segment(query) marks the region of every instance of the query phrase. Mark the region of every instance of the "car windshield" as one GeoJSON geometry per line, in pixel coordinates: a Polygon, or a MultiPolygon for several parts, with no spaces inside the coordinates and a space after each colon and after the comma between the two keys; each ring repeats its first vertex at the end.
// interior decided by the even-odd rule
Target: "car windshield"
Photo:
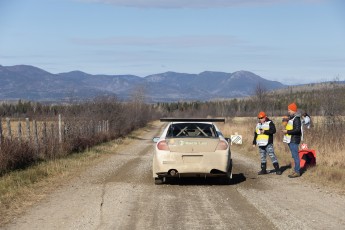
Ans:
{"type": "Polygon", "coordinates": [[[218,134],[213,124],[203,123],[174,123],[170,125],[170,126],[167,133],[167,137],[209,137],[207,138],[214,137],[218,137],[218,134]]]}

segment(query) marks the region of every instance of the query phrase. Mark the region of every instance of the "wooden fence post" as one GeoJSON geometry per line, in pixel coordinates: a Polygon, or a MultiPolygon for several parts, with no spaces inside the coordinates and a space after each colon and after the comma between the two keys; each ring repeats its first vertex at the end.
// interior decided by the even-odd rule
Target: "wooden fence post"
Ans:
{"type": "Polygon", "coordinates": [[[6,118],[8,132],[8,136],[10,140],[12,140],[12,136],[11,127],[10,118],[6,118]]]}
{"type": "Polygon", "coordinates": [[[48,140],[47,135],[47,133],[46,122],[43,122],[43,128],[42,132],[43,136],[42,139],[43,137],[43,143],[45,150],[46,153],[47,151],[47,138],[48,140]]]}
{"type": "Polygon", "coordinates": [[[67,141],[68,135],[68,130],[69,132],[68,128],[68,124],[66,123],[64,123],[64,133],[63,138],[64,136],[63,141],[66,142],[67,141]]]}
{"type": "Polygon", "coordinates": [[[30,123],[29,118],[25,118],[26,122],[26,137],[28,142],[32,141],[31,140],[30,127],[30,123]]]}
{"type": "Polygon", "coordinates": [[[58,117],[58,122],[59,136],[59,142],[61,145],[62,141],[62,125],[61,118],[61,114],[59,114],[58,117]]]}
{"type": "Polygon", "coordinates": [[[55,124],[51,123],[51,140],[53,140],[55,144],[55,139],[54,130],[54,125],[55,124]]]}
{"type": "Polygon", "coordinates": [[[17,126],[18,130],[18,141],[21,142],[22,134],[21,121],[18,121],[18,128],[17,126]]]}
{"type": "Polygon", "coordinates": [[[1,147],[3,137],[2,128],[2,120],[0,117],[0,145],[1,147]]]}
{"type": "Polygon", "coordinates": [[[96,126],[94,121],[92,120],[90,121],[91,127],[91,134],[93,137],[96,133],[96,126]]]}
{"type": "Polygon", "coordinates": [[[33,121],[34,127],[33,126],[34,130],[34,137],[35,147],[38,152],[39,146],[38,137],[37,124],[36,120],[33,121]]]}
{"type": "Polygon", "coordinates": [[[47,141],[49,145],[49,150],[47,150],[47,155],[49,152],[49,158],[55,157],[55,149],[57,145],[55,137],[54,129],[54,125],[53,121],[50,125],[50,135],[51,135],[49,139],[48,141],[47,139],[47,141]]]}

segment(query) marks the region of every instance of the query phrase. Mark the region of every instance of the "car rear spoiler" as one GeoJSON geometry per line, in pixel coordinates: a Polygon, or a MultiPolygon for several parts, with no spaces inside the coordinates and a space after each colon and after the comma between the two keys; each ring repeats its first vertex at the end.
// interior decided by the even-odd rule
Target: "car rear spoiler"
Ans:
{"type": "Polygon", "coordinates": [[[224,122],[225,124],[225,118],[160,118],[160,121],[163,122],[224,122]]]}

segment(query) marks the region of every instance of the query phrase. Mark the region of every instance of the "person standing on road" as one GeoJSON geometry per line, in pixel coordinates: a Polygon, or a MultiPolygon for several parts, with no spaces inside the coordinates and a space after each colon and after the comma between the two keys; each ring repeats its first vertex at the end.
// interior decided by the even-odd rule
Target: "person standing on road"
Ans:
{"type": "Polygon", "coordinates": [[[294,102],[288,105],[288,107],[289,119],[285,129],[281,130],[285,135],[284,134],[283,142],[287,143],[291,152],[292,157],[294,160],[294,172],[287,177],[292,178],[293,178],[301,176],[300,171],[300,162],[298,148],[302,138],[302,125],[301,121],[300,114],[297,113],[297,106],[294,102]]]}
{"type": "Polygon", "coordinates": [[[258,176],[259,175],[267,174],[267,163],[266,159],[268,154],[271,159],[277,175],[281,175],[282,173],[280,169],[278,161],[276,156],[274,152],[273,141],[273,136],[276,132],[276,128],[273,122],[266,116],[265,112],[261,111],[258,115],[259,122],[257,123],[256,128],[254,133],[253,146],[254,148],[256,145],[259,147],[259,151],[261,159],[261,171],[258,172],[258,176]]]}

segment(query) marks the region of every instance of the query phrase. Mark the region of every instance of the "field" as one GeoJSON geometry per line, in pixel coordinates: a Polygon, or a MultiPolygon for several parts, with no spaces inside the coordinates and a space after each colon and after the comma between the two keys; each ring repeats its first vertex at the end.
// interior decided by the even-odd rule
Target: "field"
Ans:
{"type": "Polygon", "coordinates": [[[37,120],[30,120],[29,118],[23,119],[17,119],[11,118],[1,119],[1,128],[0,130],[3,138],[11,139],[15,139],[31,141],[36,138],[41,141],[46,138],[63,138],[63,135],[65,135],[82,131],[83,135],[90,135],[95,132],[108,131],[108,121],[98,121],[94,122],[90,121],[74,120],[73,121],[69,120],[65,121],[57,116],[53,118],[48,118],[37,120]]]}
{"type": "Polygon", "coordinates": [[[2,129],[2,136],[3,138],[12,139],[21,139],[29,141],[33,139],[36,133],[38,139],[42,139],[44,130],[45,129],[46,134],[52,136],[57,136],[59,132],[58,120],[54,121],[55,120],[43,121],[30,121],[14,119],[13,118],[8,121],[9,120],[2,119],[1,125],[2,129]]]}

